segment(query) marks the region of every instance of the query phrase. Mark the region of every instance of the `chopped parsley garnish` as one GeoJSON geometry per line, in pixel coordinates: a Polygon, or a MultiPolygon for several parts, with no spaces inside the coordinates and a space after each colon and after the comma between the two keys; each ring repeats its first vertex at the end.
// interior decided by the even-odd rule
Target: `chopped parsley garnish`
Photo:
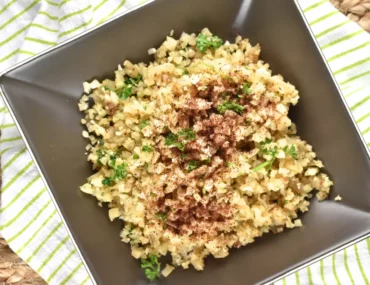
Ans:
{"type": "Polygon", "coordinates": [[[153,147],[149,145],[145,145],[142,147],[142,151],[145,152],[153,152],[153,147]]]}
{"type": "Polygon", "coordinates": [[[116,92],[119,98],[122,99],[127,99],[133,95],[132,91],[132,87],[128,86],[123,87],[120,91],[117,90],[116,92]]]}
{"type": "Polygon", "coordinates": [[[185,147],[184,143],[182,143],[178,142],[178,135],[174,134],[175,133],[171,133],[166,137],[165,141],[165,145],[168,146],[174,146],[178,148],[179,150],[184,151],[185,147]]]}
{"type": "Polygon", "coordinates": [[[190,172],[196,169],[200,166],[198,161],[194,160],[191,160],[187,165],[186,169],[189,173],[190,172]]]}
{"type": "Polygon", "coordinates": [[[226,165],[227,163],[227,167],[231,167],[235,165],[231,162],[227,162],[226,165]]]}
{"type": "Polygon", "coordinates": [[[145,274],[147,278],[151,281],[152,281],[159,277],[160,275],[161,264],[158,261],[158,257],[151,253],[147,259],[141,259],[141,268],[144,269],[145,274]]]}
{"type": "Polygon", "coordinates": [[[149,120],[146,120],[139,123],[139,129],[141,130],[150,124],[149,120]]]}
{"type": "Polygon", "coordinates": [[[113,179],[110,177],[106,178],[105,177],[102,181],[102,184],[106,186],[110,186],[113,185],[114,182],[113,179]]]}
{"type": "Polygon", "coordinates": [[[139,155],[135,153],[133,155],[133,159],[135,160],[139,159],[139,155]]]}
{"type": "MultiPolygon", "coordinates": [[[[99,166],[102,166],[103,164],[101,160],[101,159],[109,153],[107,150],[102,149],[98,149],[96,152],[96,153],[98,157],[97,162],[99,166]]],[[[107,164],[111,167],[113,168],[115,165],[117,156],[119,155],[119,150],[116,151],[118,152],[109,155],[109,160],[107,164]]]]}
{"type": "Polygon", "coordinates": [[[99,145],[103,146],[104,145],[104,141],[101,139],[99,139],[98,142],[99,145]]]}
{"type": "Polygon", "coordinates": [[[110,155],[110,160],[108,161],[108,165],[113,168],[115,167],[116,162],[117,154],[112,154],[114,155],[110,155]]]}
{"type": "Polygon", "coordinates": [[[167,213],[165,212],[159,212],[155,214],[156,218],[161,219],[159,220],[165,221],[167,218],[167,213]]]}
{"type": "Polygon", "coordinates": [[[190,72],[186,69],[183,70],[183,75],[188,75],[189,73],[190,72]]]}
{"type": "Polygon", "coordinates": [[[126,163],[122,163],[122,164],[114,168],[114,172],[113,179],[116,181],[120,180],[125,179],[128,173],[127,169],[127,165],[126,163]]]}
{"type": "Polygon", "coordinates": [[[176,134],[172,133],[171,133],[166,137],[165,144],[165,145],[169,146],[172,145],[178,141],[178,136],[176,134]]]}
{"type": "Polygon", "coordinates": [[[288,146],[285,146],[283,149],[284,152],[290,155],[293,159],[297,160],[298,159],[296,150],[294,145],[291,145],[289,149],[288,146]]]}
{"type": "Polygon", "coordinates": [[[96,152],[97,156],[98,155],[97,163],[100,167],[101,166],[104,164],[101,162],[101,158],[105,155],[105,151],[101,149],[98,149],[96,152]]]}
{"type": "Polygon", "coordinates": [[[139,74],[138,77],[135,78],[129,77],[126,79],[125,78],[125,83],[126,85],[130,85],[130,84],[134,86],[138,86],[137,85],[142,79],[142,75],[139,74]]]}
{"type": "Polygon", "coordinates": [[[260,144],[260,151],[264,154],[270,155],[271,156],[270,160],[268,160],[257,166],[252,170],[256,172],[258,171],[264,168],[265,168],[268,170],[270,170],[272,166],[276,159],[276,156],[278,152],[277,146],[271,149],[272,148],[267,148],[266,145],[271,143],[272,142],[271,139],[266,139],[266,141],[260,144]]]}
{"type": "Polygon", "coordinates": [[[104,85],[104,87],[103,85],[104,90],[109,91],[116,91],[114,90],[109,87],[104,85]]]}
{"type": "Polygon", "coordinates": [[[208,48],[212,48],[214,50],[218,49],[223,43],[222,39],[217,36],[209,36],[205,34],[201,33],[197,36],[196,41],[196,45],[198,50],[204,53],[208,48]]]}
{"type": "Polygon", "coordinates": [[[178,135],[182,137],[186,140],[194,140],[196,137],[195,133],[192,129],[188,128],[187,128],[180,130],[178,133],[178,135]]]}
{"type": "Polygon", "coordinates": [[[122,165],[115,166],[115,162],[114,161],[113,175],[110,177],[104,178],[102,182],[102,184],[106,186],[110,186],[114,184],[114,183],[127,177],[128,173],[127,168],[127,164],[125,163],[120,164],[122,165]]]}
{"type": "Polygon", "coordinates": [[[196,137],[195,133],[192,129],[188,128],[186,128],[179,131],[178,134],[171,133],[168,135],[167,136],[165,140],[165,145],[168,146],[174,146],[178,148],[179,150],[184,151],[185,149],[185,144],[187,141],[194,140],[196,137]],[[180,137],[181,139],[181,140],[179,139],[180,137]]]}
{"type": "Polygon", "coordinates": [[[243,94],[248,95],[246,94],[250,94],[250,85],[247,81],[245,84],[244,82],[243,89],[243,94]]]}
{"type": "Polygon", "coordinates": [[[206,164],[212,163],[211,162],[211,158],[209,157],[206,159],[202,161],[206,164]]]}
{"type": "Polygon", "coordinates": [[[190,160],[186,166],[187,173],[188,172],[190,172],[202,166],[202,165],[206,165],[211,163],[211,159],[210,157],[206,159],[201,161],[194,160],[190,160]]]}
{"type": "Polygon", "coordinates": [[[243,113],[244,107],[234,102],[226,102],[217,106],[217,109],[219,113],[224,114],[227,110],[231,110],[239,114],[243,113]]]}
{"type": "Polygon", "coordinates": [[[133,235],[134,226],[133,228],[132,224],[129,224],[128,230],[128,234],[127,236],[129,237],[130,241],[131,244],[135,244],[136,240],[136,239],[133,235]]]}
{"type": "Polygon", "coordinates": [[[266,145],[270,144],[273,141],[270,139],[266,139],[265,141],[260,143],[260,151],[265,154],[269,154],[269,150],[266,147],[266,145]]]}
{"type": "Polygon", "coordinates": [[[148,170],[149,166],[149,165],[146,161],[144,165],[145,170],[148,170]]]}
{"type": "Polygon", "coordinates": [[[121,88],[117,88],[115,91],[120,99],[127,99],[133,95],[132,88],[133,86],[137,86],[138,82],[142,80],[142,76],[140,74],[136,79],[129,77],[125,79],[124,83],[125,85],[121,88]]]}

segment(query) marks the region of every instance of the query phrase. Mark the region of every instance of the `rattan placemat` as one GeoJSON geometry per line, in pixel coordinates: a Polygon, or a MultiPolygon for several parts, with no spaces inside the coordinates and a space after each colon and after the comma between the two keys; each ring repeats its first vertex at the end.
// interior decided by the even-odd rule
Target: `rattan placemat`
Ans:
{"type": "MultiPolygon", "coordinates": [[[[19,285],[45,285],[48,284],[22,260],[17,255],[11,251],[6,242],[0,235],[0,285],[10,284],[19,285]]],[[[370,0],[330,0],[336,8],[346,15],[352,20],[356,22],[364,29],[370,33],[370,0]]],[[[0,186],[1,184],[1,177],[0,179],[0,186]]]]}
{"type": "Polygon", "coordinates": [[[345,14],[352,20],[356,22],[364,29],[369,32],[370,32],[370,0],[330,0],[335,7],[345,14]]]}

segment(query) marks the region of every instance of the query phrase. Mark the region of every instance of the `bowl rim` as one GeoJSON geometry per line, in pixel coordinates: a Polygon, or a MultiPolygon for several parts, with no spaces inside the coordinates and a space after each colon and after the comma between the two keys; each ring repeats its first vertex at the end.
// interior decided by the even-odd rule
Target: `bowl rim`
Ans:
{"type": "MultiPolygon", "coordinates": [[[[72,242],[93,284],[98,285],[89,267],[64,218],[52,192],[29,144],[28,140],[21,127],[11,106],[10,102],[5,94],[3,85],[0,82],[0,93],[2,93],[4,102],[21,136],[46,188],[54,205],[56,208],[59,216],[63,223],[65,229],[69,235],[72,242]]],[[[34,56],[33,56],[7,68],[0,72],[0,81],[6,74],[55,50],[59,49],[68,44],[79,39],[88,34],[128,14],[153,3],[159,0],[147,0],[147,1],[132,8],[126,11],[119,13],[108,20],[98,25],[88,29],[72,37],[53,47],[48,48],[34,56]]],[[[340,96],[342,102],[350,118],[358,136],[366,152],[369,159],[370,159],[370,150],[358,126],[341,90],[325,57],[304,14],[303,9],[298,0],[293,0],[299,14],[304,22],[307,29],[321,57],[340,96]]],[[[268,280],[269,283],[274,283],[329,256],[355,244],[369,237],[370,237],[370,232],[365,234],[328,252],[323,254],[288,271],[268,280]]]]}

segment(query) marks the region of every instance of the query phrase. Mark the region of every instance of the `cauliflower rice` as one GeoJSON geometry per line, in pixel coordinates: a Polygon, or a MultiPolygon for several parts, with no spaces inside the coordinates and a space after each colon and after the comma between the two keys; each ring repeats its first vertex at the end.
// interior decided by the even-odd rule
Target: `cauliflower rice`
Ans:
{"type": "MultiPolygon", "coordinates": [[[[320,173],[323,163],[317,159],[312,147],[296,135],[296,128],[288,116],[289,107],[298,103],[299,95],[294,86],[284,81],[281,75],[272,75],[268,65],[259,59],[260,45],[252,46],[249,41],[238,36],[235,43],[224,42],[205,28],[199,35],[183,33],[178,40],[168,37],[158,49],[151,48],[148,54],[154,54],[155,60],[148,64],[142,63],[134,64],[127,60],[115,72],[115,80],[84,82],[84,93],[78,108],[86,114],[82,122],[88,128],[82,135],[91,141],[87,146],[88,158],[96,171],[81,188],[83,192],[93,195],[101,202],[108,203],[110,220],[122,219],[125,225],[121,233],[122,241],[131,244],[133,258],[141,259],[154,255],[159,257],[169,253],[172,257],[172,265],[188,268],[190,264],[197,270],[203,270],[205,257],[212,255],[216,258],[227,257],[230,248],[237,248],[253,242],[255,238],[269,232],[280,233],[286,228],[302,227],[298,213],[307,211],[315,188],[317,199],[322,200],[328,196],[332,182],[326,174],[320,173]]],[[[174,269],[169,264],[165,271],[166,276],[174,269]]]]}

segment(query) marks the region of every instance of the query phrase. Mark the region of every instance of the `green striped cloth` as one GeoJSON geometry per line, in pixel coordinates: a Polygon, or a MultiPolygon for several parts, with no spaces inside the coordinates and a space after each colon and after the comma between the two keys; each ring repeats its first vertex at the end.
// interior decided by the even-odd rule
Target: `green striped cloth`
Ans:
{"type": "MultiPolygon", "coordinates": [[[[0,143],[1,162],[3,169],[2,201],[0,208],[0,231],[10,244],[11,248],[33,267],[49,284],[91,284],[89,277],[64,227],[17,130],[0,97],[0,128],[2,132],[0,143]]],[[[0,0],[0,71],[20,61],[104,21],[117,14],[143,1],[137,0],[21,0],[0,0]]],[[[327,0],[299,0],[300,5],[344,94],[356,120],[366,140],[370,144],[370,36],[332,7],[327,0]]],[[[279,281],[275,284],[322,284],[326,285],[339,284],[370,284],[370,241],[366,240],[279,281]]]]}
{"type": "MultiPolygon", "coordinates": [[[[62,285],[67,284],[92,284],[87,272],[80,259],[42,181],[38,172],[13,121],[0,98],[0,127],[2,134],[0,142],[1,162],[3,169],[3,181],[1,197],[0,218],[0,232],[6,239],[12,249],[34,269],[50,284],[62,285]]],[[[0,0],[0,71],[61,42],[122,12],[144,1],[141,0],[18,0],[0,0]]]]}

